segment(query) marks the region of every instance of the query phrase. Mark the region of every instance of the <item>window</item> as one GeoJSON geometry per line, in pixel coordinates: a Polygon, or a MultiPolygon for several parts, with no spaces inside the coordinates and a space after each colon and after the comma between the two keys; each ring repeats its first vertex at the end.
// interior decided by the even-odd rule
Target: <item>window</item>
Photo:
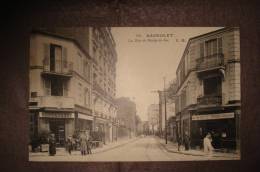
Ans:
{"type": "Polygon", "coordinates": [[[31,92],[31,98],[33,98],[37,97],[37,92],[31,92]]]}
{"type": "Polygon", "coordinates": [[[63,82],[63,80],[55,78],[51,78],[53,79],[45,79],[44,81],[44,85],[45,95],[58,96],[67,96],[68,94],[68,84],[67,82],[63,82]]]}
{"type": "Polygon", "coordinates": [[[55,79],[51,79],[51,95],[54,96],[63,96],[63,84],[62,80],[61,80],[54,78],[55,79]]]}
{"type": "Polygon", "coordinates": [[[186,105],[186,90],[183,90],[182,94],[181,95],[181,109],[184,109],[186,105]]]}
{"type": "Polygon", "coordinates": [[[61,72],[62,62],[62,47],[58,45],[51,44],[50,47],[50,71],[55,72],[61,72]]]}
{"type": "Polygon", "coordinates": [[[84,69],[84,76],[88,79],[90,79],[90,64],[86,61],[85,60],[84,69]]]}
{"type": "Polygon", "coordinates": [[[218,38],[217,41],[218,39],[218,53],[223,53],[222,46],[222,38],[218,38]]]}
{"type": "Polygon", "coordinates": [[[93,73],[93,78],[94,82],[97,82],[97,74],[95,73],[93,73]]]}
{"type": "Polygon", "coordinates": [[[202,43],[200,43],[200,58],[204,57],[204,42],[202,43]]]}
{"type": "Polygon", "coordinates": [[[88,88],[85,89],[84,100],[84,104],[88,106],[90,105],[90,93],[88,88]]]}
{"type": "Polygon", "coordinates": [[[217,39],[212,39],[214,40],[210,40],[206,42],[206,55],[208,56],[213,55],[217,53],[217,39]]]}
{"type": "Polygon", "coordinates": [[[63,85],[64,96],[68,96],[68,82],[64,82],[63,85]]]}
{"type": "Polygon", "coordinates": [[[82,100],[82,96],[83,98],[82,93],[82,84],[80,83],[78,83],[78,97],[79,95],[78,99],[80,103],[82,100]]]}
{"type": "Polygon", "coordinates": [[[214,77],[206,79],[203,80],[204,88],[204,95],[220,95],[221,93],[221,77],[214,77]]]}
{"type": "Polygon", "coordinates": [[[51,95],[51,81],[49,80],[44,80],[45,94],[46,95],[51,95]]]}

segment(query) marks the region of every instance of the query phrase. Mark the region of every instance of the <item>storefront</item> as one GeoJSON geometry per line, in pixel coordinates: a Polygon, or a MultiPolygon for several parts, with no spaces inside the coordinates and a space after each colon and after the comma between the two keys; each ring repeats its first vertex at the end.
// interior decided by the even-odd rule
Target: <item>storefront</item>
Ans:
{"type": "Polygon", "coordinates": [[[86,131],[90,133],[92,132],[93,124],[93,116],[81,113],[77,113],[76,118],[76,130],[79,131],[86,131]]]}
{"type": "Polygon", "coordinates": [[[73,134],[74,130],[74,126],[75,118],[74,113],[70,112],[39,112],[38,125],[38,132],[39,136],[41,133],[47,132],[50,133],[54,133],[55,135],[56,142],[57,146],[64,146],[65,144],[66,139],[68,136],[73,134]]]}
{"type": "Polygon", "coordinates": [[[203,146],[203,139],[207,133],[211,133],[212,137],[212,144],[215,149],[224,149],[222,148],[231,149],[235,149],[236,147],[236,116],[234,112],[220,112],[218,113],[209,113],[193,115],[192,118],[191,145],[193,147],[202,148],[203,146]]]}

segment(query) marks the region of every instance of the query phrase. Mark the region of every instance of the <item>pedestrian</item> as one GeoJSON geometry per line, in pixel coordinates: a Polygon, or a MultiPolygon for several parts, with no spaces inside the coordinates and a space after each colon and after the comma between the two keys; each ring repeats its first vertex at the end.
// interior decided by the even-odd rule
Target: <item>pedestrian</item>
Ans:
{"type": "Polygon", "coordinates": [[[50,135],[49,142],[49,154],[50,156],[54,156],[56,153],[56,145],[55,134],[51,133],[50,135]]]}
{"type": "Polygon", "coordinates": [[[80,139],[80,145],[81,151],[81,155],[86,155],[87,145],[87,137],[85,133],[83,134],[81,134],[80,139]]]}
{"type": "Polygon", "coordinates": [[[92,154],[91,148],[92,144],[91,145],[91,141],[90,137],[87,141],[87,154],[92,154]]]}
{"type": "Polygon", "coordinates": [[[71,139],[73,139],[70,135],[67,140],[67,149],[70,155],[71,153],[71,152],[73,148],[73,140],[71,139]]]}
{"type": "Polygon", "coordinates": [[[182,144],[182,140],[180,135],[178,135],[177,138],[178,147],[178,151],[180,151],[180,148],[182,144]]]}
{"type": "Polygon", "coordinates": [[[186,130],[184,138],[184,142],[185,150],[189,150],[190,144],[190,138],[187,131],[186,130]]]}
{"type": "Polygon", "coordinates": [[[207,134],[203,140],[203,145],[205,154],[206,153],[211,154],[214,149],[214,146],[213,148],[211,141],[212,143],[212,138],[210,133],[207,133],[207,134]]]}

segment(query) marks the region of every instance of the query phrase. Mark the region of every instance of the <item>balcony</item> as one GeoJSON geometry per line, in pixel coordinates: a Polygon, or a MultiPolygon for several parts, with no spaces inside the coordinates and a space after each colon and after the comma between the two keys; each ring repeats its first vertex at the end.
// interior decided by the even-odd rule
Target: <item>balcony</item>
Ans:
{"type": "Polygon", "coordinates": [[[219,53],[215,54],[203,57],[196,60],[197,64],[197,68],[198,72],[209,71],[207,70],[212,70],[220,68],[224,68],[224,55],[222,53],[219,53]]]}
{"type": "Polygon", "coordinates": [[[70,109],[74,108],[74,99],[70,97],[56,96],[42,96],[40,97],[30,98],[30,102],[37,102],[37,106],[39,107],[48,108],[65,109],[70,109]]]}
{"type": "Polygon", "coordinates": [[[43,70],[42,75],[48,77],[61,77],[68,78],[72,77],[73,64],[72,62],[57,60],[52,64],[51,65],[47,59],[44,59],[43,62],[43,70]]]}
{"type": "Polygon", "coordinates": [[[205,95],[197,98],[198,105],[203,106],[218,106],[222,104],[222,96],[220,95],[205,95]]]}

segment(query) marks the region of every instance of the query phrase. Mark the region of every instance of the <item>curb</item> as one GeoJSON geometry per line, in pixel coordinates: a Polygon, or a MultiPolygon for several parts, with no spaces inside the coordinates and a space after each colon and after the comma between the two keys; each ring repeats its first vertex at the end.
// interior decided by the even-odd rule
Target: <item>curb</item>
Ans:
{"type": "MultiPolygon", "coordinates": [[[[136,138],[128,142],[123,143],[109,148],[102,150],[93,151],[93,154],[96,154],[108,151],[114,149],[118,148],[119,147],[123,146],[129,143],[131,143],[138,140],[139,139],[141,138],[139,137],[136,138]]],[[[40,154],[34,154],[36,155],[31,154],[31,155],[28,156],[49,156],[48,154],[44,154],[38,155],[40,154]]],[[[68,154],[65,152],[63,152],[59,154],[54,155],[57,156],[64,156],[68,154]]]]}
{"type": "MultiPolygon", "coordinates": [[[[185,155],[200,156],[208,156],[210,155],[205,154],[196,154],[180,151],[175,151],[167,148],[166,145],[165,145],[162,143],[158,141],[163,148],[167,151],[173,153],[177,153],[185,155]]],[[[240,158],[239,154],[238,157],[233,157],[225,156],[215,155],[211,155],[209,156],[212,157],[216,157],[231,158],[239,158],[240,160],[240,158]]]]}

